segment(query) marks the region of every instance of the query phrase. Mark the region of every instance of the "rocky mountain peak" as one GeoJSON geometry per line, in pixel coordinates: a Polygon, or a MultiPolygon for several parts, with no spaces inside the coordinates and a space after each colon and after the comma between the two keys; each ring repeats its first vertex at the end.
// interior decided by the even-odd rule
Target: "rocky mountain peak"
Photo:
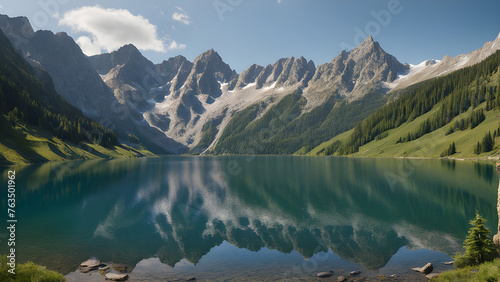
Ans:
{"type": "Polygon", "coordinates": [[[372,36],[371,35],[367,37],[361,45],[363,45],[363,43],[366,44],[373,44],[375,42],[372,36]]]}
{"type": "Polygon", "coordinates": [[[151,71],[155,69],[154,65],[142,55],[138,49],[132,44],[128,44],[121,47],[117,50],[110,53],[96,55],[89,57],[89,61],[90,61],[93,67],[99,74],[104,75],[110,72],[114,68],[118,66],[122,66],[129,67],[135,69],[142,69],[147,68],[151,69],[151,71]]]}
{"type": "Polygon", "coordinates": [[[184,56],[180,55],[177,55],[179,56],[169,58],[168,60],[165,60],[161,63],[156,65],[157,70],[164,79],[166,81],[170,81],[176,76],[183,65],[185,70],[188,65],[190,70],[192,66],[192,63],[187,60],[184,56]]]}
{"type": "MultiPolygon", "coordinates": [[[[329,63],[322,65],[318,67],[314,76],[309,84],[308,93],[323,93],[327,92],[331,94],[321,95],[320,103],[326,97],[334,93],[343,97],[347,97],[351,100],[359,99],[369,92],[370,87],[380,87],[380,82],[391,82],[397,78],[397,73],[407,70],[410,66],[401,64],[395,57],[385,52],[373,38],[369,36],[360,45],[348,52],[344,51],[329,63]]],[[[311,97],[310,101],[314,101],[316,97],[311,97]]]]}
{"type": "Polygon", "coordinates": [[[222,61],[222,59],[218,53],[212,49],[209,50],[199,55],[194,61],[195,64],[204,63],[206,64],[210,62],[217,62],[217,63],[222,61]]]}
{"type": "MultiPolygon", "coordinates": [[[[246,86],[251,83],[254,83],[258,76],[262,71],[264,67],[254,64],[241,73],[235,86],[237,88],[242,88],[246,86]]],[[[229,89],[232,90],[232,89],[233,88],[229,89]]]]}
{"type": "Polygon", "coordinates": [[[227,82],[236,75],[236,72],[231,69],[229,65],[224,62],[218,53],[212,49],[205,52],[200,55],[195,59],[193,68],[191,72],[192,75],[215,76],[219,81],[227,82]]]}
{"type": "Polygon", "coordinates": [[[131,56],[136,56],[141,54],[140,52],[135,45],[131,44],[126,44],[118,49],[116,52],[117,54],[121,54],[131,56]]]}
{"type": "Polygon", "coordinates": [[[26,43],[26,41],[32,37],[35,33],[27,17],[16,17],[10,18],[9,16],[0,14],[0,29],[2,29],[4,33],[15,46],[16,48],[22,43],[26,43]]]}
{"type": "Polygon", "coordinates": [[[161,71],[169,71],[178,70],[181,65],[187,61],[188,61],[185,57],[181,55],[177,55],[177,56],[169,58],[168,60],[164,60],[163,62],[158,65],[161,71]]]}
{"type": "Polygon", "coordinates": [[[371,55],[375,53],[384,54],[386,54],[384,50],[380,47],[379,43],[373,40],[373,39],[370,35],[368,38],[364,40],[361,44],[352,50],[348,53],[350,57],[356,60],[362,57],[366,57],[371,55]]]}

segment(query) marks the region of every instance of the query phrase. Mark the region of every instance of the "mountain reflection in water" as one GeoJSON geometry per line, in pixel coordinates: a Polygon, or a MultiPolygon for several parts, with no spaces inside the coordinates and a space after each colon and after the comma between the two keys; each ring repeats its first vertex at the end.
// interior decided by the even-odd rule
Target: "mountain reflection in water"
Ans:
{"type": "MultiPolygon", "coordinates": [[[[342,158],[265,157],[167,157],[150,159],[99,160],[35,165],[17,169],[18,189],[18,218],[23,219],[18,229],[18,256],[21,261],[31,260],[66,273],[75,269],[81,261],[93,256],[105,261],[111,261],[134,266],[142,260],[157,257],[160,262],[173,267],[184,259],[195,265],[215,247],[227,244],[253,252],[264,248],[286,254],[295,251],[307,259],[321,252],[332,252],[341,258],[373,270],[381,269],[403,246],[410,250],[423,248],[451,255],[460,250],[463,239],[467,233],[469,221],[477,210],[487,219],[490,230],[496,230],[496,184],[498,180],[492,164],[441,160],[360,159],[342,158]]],[[[2,183],[6,183],[7,172],[2,171],[2,183]]],[[[6,195],[2,195],[2,208],[6,208],[6,195]]],[[[6,254],[6,244],[2,244],[0,250],[6,254]]]]}

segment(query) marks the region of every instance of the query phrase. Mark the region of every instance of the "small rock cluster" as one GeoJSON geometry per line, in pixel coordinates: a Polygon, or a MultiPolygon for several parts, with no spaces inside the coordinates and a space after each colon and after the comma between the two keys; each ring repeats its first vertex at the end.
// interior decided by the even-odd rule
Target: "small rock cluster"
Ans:
{"type": "MultiPolygon", "coordinates": [[[[328,272],[321,272],[317,274],[317,277],[320,278],[325,278],[330,277],[334,275],[334,271],[330,271],[328,272]]],[[[347,281],[347,277],[343,276],[339,276],[337,279],[337,281],[342,282],[347,281]]],[[[350,276],[356,276],[362,273],[360,272],[362,271],[352,271],[351,273],[350,271],[350,276]]]]}
{"type": "Polygon", "coordinates": [[[126,274],[120,274],[116,273],[108,272],[111,268],[105,264],[103,264],[100,260],[94,259],[90,259],[86,261],[85,261],[80,264],[80,271],[84,273],[86,273],[95,270],[99,270],[99,273],[104,276],[105,280],[118,281],[124,281],[128,279],[128,275],[126,274]]]}

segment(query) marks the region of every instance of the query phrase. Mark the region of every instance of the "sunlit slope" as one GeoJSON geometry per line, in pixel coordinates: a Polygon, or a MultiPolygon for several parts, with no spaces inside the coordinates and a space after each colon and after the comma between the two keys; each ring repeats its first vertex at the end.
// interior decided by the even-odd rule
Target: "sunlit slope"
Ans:
{"type": "MultiPolygon", "coordinates": [[[[395,101],[388,104],[360,123],[356,128],[326,142],[306,153],[310,155],[343,155],[363,157],[440,157],[451,144],[455,143],[458,152],[450,156],[454,158],[473,158],[496,157],[500,151],[499,140],[496,136],[499,132],[500,94],[499,54],[498,52],[480,64],[458,71],[442,78],[437,78],[403,90],[398,93],[399,97],[395,101]],[[489,131],[496,141],[493,150],[476,154],[473,147],[483,139],[489,131]],[[451,131],[460,121],[465,121],[465,127],[460,130],[451,131]],[[484,119],[476,119],[479,113],[484,113],[484,119]]],[[[296,154],[305,154],[300,151],[296,154]]]]}

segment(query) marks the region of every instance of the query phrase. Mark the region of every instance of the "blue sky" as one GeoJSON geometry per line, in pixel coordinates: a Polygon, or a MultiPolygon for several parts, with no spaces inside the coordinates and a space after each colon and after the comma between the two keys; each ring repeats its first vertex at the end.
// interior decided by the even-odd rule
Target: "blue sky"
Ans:
{"type": "Polygon", "coordinates": [[[131,1],[115,0],[102,1],[86,0],[30,0],[26,1],[0,0],[0,13],[12,16],[27,16],[35,28],[66,32],[76,40],[87,54],[111,51],[128,42],[136,44],[146,57],[156,63],[173,56],[181,54],[191,60],[208,49],[215,49],[230,66],[240,73],[253,63],[263,65],[272,64],[281,57],[302,56],[318,65],[330,61],[344,49],[356,45],[365,36],[372,35],[386,51],[394,55],[403,63],[407,62],[415,64],[427,59],[440,59],[445,55],[454,56],[480,48],[487,41],[494,40],[500,32],[500,0],[467,1],[461,0],[288,0],[174,0],[131,1]]]}

